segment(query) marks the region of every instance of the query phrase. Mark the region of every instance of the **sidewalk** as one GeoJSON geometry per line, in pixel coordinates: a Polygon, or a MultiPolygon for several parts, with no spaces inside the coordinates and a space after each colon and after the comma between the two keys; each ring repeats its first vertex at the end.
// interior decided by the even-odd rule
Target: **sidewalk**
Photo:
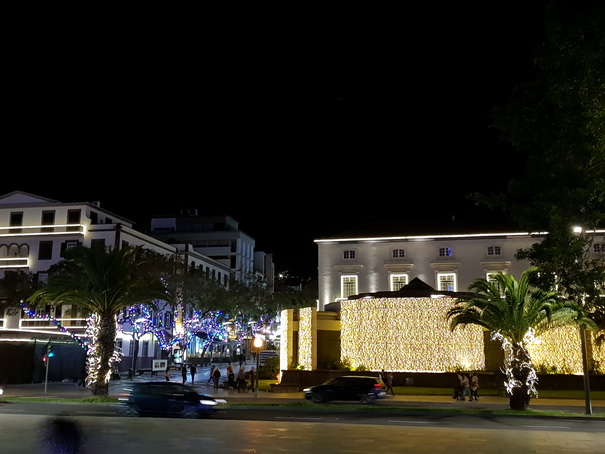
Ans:
{"type": "MultiPolygon", "coordinates": [[[[479,401],[455,401],[449,396],[394,395],[378,402],[379,405],[402,407],[411,407],[455,409],[509,409],[509,397],[488,396],[481,397],[479,401]]],[[[260,391],[256,397],[253,391],[241,392],[235,390],[213,389],[212,384],[207,385],[210,367],[199,367],[193,385],[198,392],[224,399],[228,402],[249,403],[272,402],[281,402],[285,403],[300,402],[304,400],[303,392],[285,393],[277,393],[260,391]]],[[[75,383],[48,382],[46,394],[43,383],[8,385],[4,388],[4,397],[38,397],[61,398],[82,398],[91,396],[91,390],[79,387],[75,383]]],[[[581,399],[550,399],[532,398],[530,404],[530,409],[557,411],[585,414],[585,401],[581,399]]],[[[111,380],[109,394],[115,397],[132,383],[138,381],[164,381],[163,373],[150,378],[149,374],[137,377],[133,380],[111,380]]],[[[605,417],[605,400],[599,400],[591,399],[592,415],[605,417]]],[[[171,381],[181,383],[182,375],[176,371],[171,374],[171,381]]],[[[221,364],[221,382],[226,376],[226,365],[221,364]]],[[[188,374],[186,384],[191,385],[191,376],[188,374]]]]}

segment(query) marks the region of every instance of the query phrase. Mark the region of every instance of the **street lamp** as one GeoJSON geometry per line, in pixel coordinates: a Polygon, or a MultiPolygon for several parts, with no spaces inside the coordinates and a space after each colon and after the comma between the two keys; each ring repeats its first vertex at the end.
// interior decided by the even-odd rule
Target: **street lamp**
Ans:
{"type": "Polygon", "coordinates": [[[256,349],[256,369],[255,380],[256,382],[254,386],[255,386],[255,397],[258,397],[259,393],[259,364],[261,348],[263,344],[263,341],[260,337],[256,336],[253,341],[253,345],[256,349]]]}

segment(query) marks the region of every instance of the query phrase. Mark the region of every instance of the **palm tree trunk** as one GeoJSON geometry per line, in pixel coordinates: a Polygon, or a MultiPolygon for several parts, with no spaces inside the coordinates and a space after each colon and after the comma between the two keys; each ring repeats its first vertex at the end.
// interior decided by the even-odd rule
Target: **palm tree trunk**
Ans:
{"type": "Polygon", "coordinates": [[[512,356],[510,360],[510,367],[509,380],[513,385],[509,401],[510,408],[514,410],[525,410],[529,408],[530,399],[533,386],[531,382],[534,378],[534,372],[529,354],[522,346],[516,346],[512,352],[512,356]]]}
{"type": "Polygon", "coordinates": [[[97,341],[98,348],[97,352],[98,358],[96,380],[92,385],[92,394],[99,396],[108,396],[111,361],[113,357],[115,349],[115,342],[117,330],[115,314],[111,313],[99,313],[98,342],[97,341]]]}

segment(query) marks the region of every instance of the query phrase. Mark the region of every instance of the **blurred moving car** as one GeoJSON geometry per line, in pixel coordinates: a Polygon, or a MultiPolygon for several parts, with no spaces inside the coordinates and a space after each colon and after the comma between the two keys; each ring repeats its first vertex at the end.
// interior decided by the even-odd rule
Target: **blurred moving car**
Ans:
{"type": "Polygon", "coordinates": [[[118,398],[124,405],[123,413],[129,416],[142,416],[146,415],[165,416],[172,416],[188,418],[208,417],[215,413],[217,405],[226,402],[207,395],[198,393],[195,389],[187,385],[173,382],[148,381],[148,382],[134,383],[127,393],[118,398]]]}
{"type": "Polygon", "coordinates": [[[305,394],[305,399],[317,403],[333,401],[358,401],[362,403],[373,403],[378,399],[387,398],[386,387],[382,380],[378,377],[370,376],[341,376],[329,380],[319,385],[310,387],[303,390],[305,394]]]}

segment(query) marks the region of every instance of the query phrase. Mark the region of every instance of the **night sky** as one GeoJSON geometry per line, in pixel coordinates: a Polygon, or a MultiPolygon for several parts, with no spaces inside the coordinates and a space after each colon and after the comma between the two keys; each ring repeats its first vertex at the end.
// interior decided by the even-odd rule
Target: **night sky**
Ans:
{"type": "Polygon", "coordinates": [[[170,28],[139,24],[135,31],[124,23],[111,28],[82,24],[70,29],[58,27],[41,39],[23,39],[21,51],[9,56],[9,83],[5,84],[5,127],[0,194],[21,190],[65,202],[100,201],[102,207],[135,221],[145,231],[151,215],[172,213],[184,208],[197,208],[201,214],[227,214],[240,222],[240,229],[257,239],[257,249],[273,253],[277,269],[305,275],[316,275],[317,249],[313,239],[335,234],[367,221],[384,222],[423,218],[440,219],[478,215],[465,194],[502,190],[518,167],[513,153],[489,127],[488,110],[506,101],[513,86],[532,76],[531,47],[543,37],[543,1],[499,1],[483,2],[438,2],[414,7],[305,11],[274,11],[270,14],[206,17],[193,27],[173,23],[170,28]]]}

